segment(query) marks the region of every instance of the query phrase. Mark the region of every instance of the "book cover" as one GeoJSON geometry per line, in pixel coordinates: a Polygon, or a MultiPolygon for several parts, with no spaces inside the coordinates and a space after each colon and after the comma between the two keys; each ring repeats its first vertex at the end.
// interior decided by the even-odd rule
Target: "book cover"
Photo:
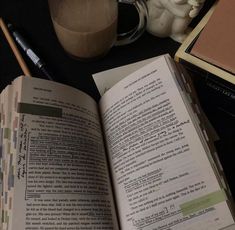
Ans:
{"type": "Polygon", "coordinates": [[[235,30],[234,32],[235,24],[234,12],[235,8],[235,1],[220,0],[217,5],[211,17],[199,36],[192,49],[190,53],[210,63],[228,71],[234,74],[235,72],[235,58],[234,60],[235,52],[235,48],[234,44],[235,40],[235,30]]]}

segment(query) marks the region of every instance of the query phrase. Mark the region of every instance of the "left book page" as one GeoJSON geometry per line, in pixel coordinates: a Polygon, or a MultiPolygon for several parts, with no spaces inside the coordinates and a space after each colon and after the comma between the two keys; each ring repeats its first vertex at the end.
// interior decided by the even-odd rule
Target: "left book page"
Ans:
{"type": "Polygon", "coordinates": [[[0,96],[1,100],[0,110],[1,118],[1,146],[0,150],[1,160],[1,209],[1,228],[2,230],[4,226],[4,222],[6,219],[6,213],[5,211],[7,207],[7,199],[4,198],[6,198],[7,190],[10,184],[7,177],[10,173],[8,169],[8,165],[7,163],[9,160],[10,153],[9,155],[10,143],[10,131],[11,115],[10,108],[11,110],[12,96],[12,87],[13,86],[9,85],[3,91],[0,96]]]}
{"type": "Polygon", "coordinates": [[[35,78],[19,77],[12,83],[11,123],[9,152],[5,155],[9,156],[6,161],[7,169],[3,181],[7,181],[4,196],[4,229],[14,230],[39,229],[65,229],[118,229],[112,192],[103,142],[96,102],[86,94],[71,87],[53,82],[35,78]]]}

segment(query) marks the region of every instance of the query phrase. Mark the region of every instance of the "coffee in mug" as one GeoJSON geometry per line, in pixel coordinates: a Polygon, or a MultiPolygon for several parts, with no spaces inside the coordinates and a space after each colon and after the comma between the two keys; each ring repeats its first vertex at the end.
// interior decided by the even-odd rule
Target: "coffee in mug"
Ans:
{"type": "Polygon", "coordinates": [[[61,44],[65,50],[67,52],[71,55],[81,59],[87,59],[96,58],[105,54],[115,44],[119,45],[122,44],[127,44],[134,41],[142,34],[145,29],[147,20],[147,12],[145,0],[129,1],[125,2],[136,6],[140,16],[139,25],[136,30],[127,33],[124,37],[117,35],[118,5],[118,1],[114,0],[49,0],[49,7],[54,28],[57,36],[61,44]]]}

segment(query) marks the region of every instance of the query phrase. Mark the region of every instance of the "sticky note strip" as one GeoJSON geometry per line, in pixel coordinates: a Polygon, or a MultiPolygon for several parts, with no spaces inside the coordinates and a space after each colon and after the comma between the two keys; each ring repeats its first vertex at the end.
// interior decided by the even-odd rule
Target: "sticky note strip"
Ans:
{"type": "Polygon", "coordinates": [[[225,193],[223,190],[219,190],[219,191],[214,192],[198,198],[187,202],[180,205],[180,208],[184,216],[188,215],[195,212],[202,210],[215,205],[226,200],[227,200],[227,198],[225,193]]]}
{"type": "Polygon", "coordinates": [[[23,113],[35,115],[47,116],[56,117],[62,117],[62,110],[61,108],[57,108],[49,106],[40,105],[25,103],[18,103],[18,107],[17,112],[19,113],[23,113]]]}
{"type": "Polygon", "coordinates": [[[9,128],[5,128],[4,131],[4,138],[9,139],[10,139],[11,135],[11,129],[9,128]]]}

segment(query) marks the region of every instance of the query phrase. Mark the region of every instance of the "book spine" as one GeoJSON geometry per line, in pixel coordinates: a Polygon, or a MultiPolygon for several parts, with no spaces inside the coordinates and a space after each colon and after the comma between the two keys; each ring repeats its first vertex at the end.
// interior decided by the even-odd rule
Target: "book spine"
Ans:
{"type": "Polygon", "coordinates": [[[196,86],[203,95],[213,99],[213,100],[210,101],[217,107],[221,109],[229,115],[233,117],[235,116],[235,86],[232,84],[223,80],[216,76],[182,59],[179,59],[179,61],[188,71],[192,77],[194,82],[196,86]]]}

